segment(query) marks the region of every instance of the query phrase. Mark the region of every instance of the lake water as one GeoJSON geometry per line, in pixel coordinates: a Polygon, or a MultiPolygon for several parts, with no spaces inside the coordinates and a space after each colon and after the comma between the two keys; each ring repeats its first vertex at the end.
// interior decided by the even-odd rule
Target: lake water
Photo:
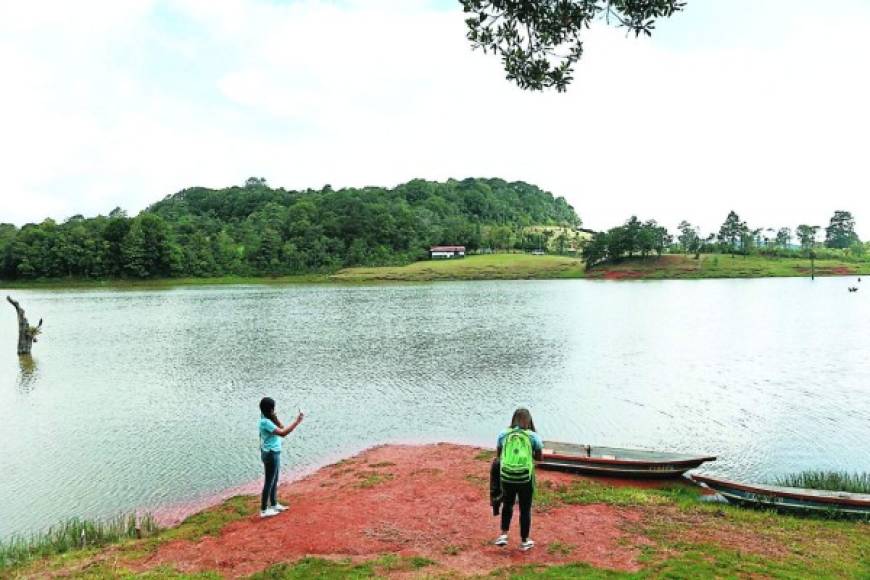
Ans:
{"type": "Polygon", "coordinates": [[[853,278],[629,282],[563,281],[480,282],[348,287],[327,285],[191,287],[166,290],[9,291],[26,309],[32,322],[44,317],[44,334],[34,348],[34,366],[22,366],[15,354],[15,312],[7,303],[0,311],[0,535],[40,529],[70,516],[103,517],[119,512],[196,501],[261,477],[256,426],[258,399],[267,394],[278,400],[278,415],[288,422],[301,405],[307,421],[285,441],[284,475],[290,475],[378,443],[451,441],[490,445],[517,405],[528,405],[544,438],[599,444],[709,453],[721,458],[705,469],[736,478],[762,479],[804,468],[870,470],[870,287],[854,295],[846,291],[853,278]]]}

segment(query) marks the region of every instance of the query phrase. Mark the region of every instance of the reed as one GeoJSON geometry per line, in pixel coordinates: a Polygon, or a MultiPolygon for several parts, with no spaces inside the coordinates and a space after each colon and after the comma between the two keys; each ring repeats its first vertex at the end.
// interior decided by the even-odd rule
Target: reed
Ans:
{"type": "Polygon", "coordinates": [[[870,494],[870,473],[855,473],[832,471],[808,470],[776,478],[775,484],[780,486],[810,489],[870,494]]]}
{"type": "Polygon", "coordinates": [[[127,539],[144,537],[156,534],[159,528],[151,515],[140,516],[129,514],[105,520],[87,520],[73,518],[51,527],[46,531],[28,535],[14,535],[6,541],[0,541],[0,570],[11,568],[37,558],[83,549],[101,547],[127,539]]]}

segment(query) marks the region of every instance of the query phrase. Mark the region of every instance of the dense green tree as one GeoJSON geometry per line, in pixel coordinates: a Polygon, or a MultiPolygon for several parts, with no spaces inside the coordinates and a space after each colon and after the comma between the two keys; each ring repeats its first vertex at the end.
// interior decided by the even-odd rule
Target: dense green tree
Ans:
{"type": "Polygon", "coordinates": [[[636,216],[632,216],[623,225],[611,229],[606,232],[594,234],[592,239],[584,246],[583,255],[587,268],[591,268],[600,263],[618,261],[625,257],[631,257],[638,252],[643,259],[654,252],[660,256],[673,240],[665,227],[658,225],[655,220],[639,221],[636,216]]]}
{"type": "Polygon", "coordinates": [[[460,0],[467,17],[467,36],[474,48],[500,55],[508,80],[516,82],[522,89],[540,90],[551,87],[563,92],[573,79],[573,66],[582,56],[584,31],[596,20],[626,28],[637,36],[641,34],[651,35],[657,19],[671,16],[686,4],[677,0],[460,0]]]}
{"type": "Polygon", "coordinates": [[[113,210],[103,230],[102,236],[103,240],[103,250],[104,276],[117,277],[121,276],[125,269],[125,261],[122,248],[124,240],[129,232],[131,220],[124,215],[118,214],[113,210]]]}
{"type": "Polygon", "coordinates": [[[668,232],[666,227],[657,224],[656,220],[647,220],[641,227],[638,238],[638,250],[644,258],[654,252],[659,256],[663,254],[666,247],[672,243],[673,238],[668,232]]]}
{"type": "Polygon", "coordinates": [[[640,242],[639,238],[641,231],[642,225],[636,216],[631,216],[626,222],[620,233],[622,237],[620,241],[629,257],[632,257],[635,252],[639,251],[640,247],[640,242]]]}
{"type": "Polygon", "coordinates": [[[132,276],[141,278],[158,277],[169,277],[181,270],[181,255],[180,248],[173,243],[171,230],[165,220],[158,215],[151,213],[144,213],[133,220],[130,229],[123,242],[121,250],[124,258],[125,272],[132,276]]]}
{"type": "Polygon", "coordinates": [[[185,273],[195,277],[203,277],[214,276],[220,273],[214,256],[213,245],[207,234],[203,231],[197,230],[192,234],[187,242],[183,247],[185,260],[184,269],[185,273]]]}
{"type": "Polygon", "coordinates": [[[605,262],[610,258],[609,254],[610,242],[610,232],[596,232],[592,237],[583,247],[583,256],[586,268],[591,269],[597,265],[605,262]]]}
{"type": "Polygon", "coordinates": [[[490,246],[495,249],[504,250],[513,247],[514,243],[514,234],[512,229],[508,226],[504,225],[505,226],[496,226],[490,229],[488,238],[490,246]]]}
{"type": "Polygon", "coordinates": [[[831,218],[830,223],[826,230],[825,246],[831,248],[838,248],[845,249],[860,241],[854,230],[855,226],[855,220],[850,212],[842,210],[837,210],[831,218]]]}
{"type": "Polygon", "coordinates": [[[15,278],[17,274],[14,249],[14,245],[18,234],[18,230],[14,224],[6,223],[0,223],[0,278],[7,279],[15,278]]]}

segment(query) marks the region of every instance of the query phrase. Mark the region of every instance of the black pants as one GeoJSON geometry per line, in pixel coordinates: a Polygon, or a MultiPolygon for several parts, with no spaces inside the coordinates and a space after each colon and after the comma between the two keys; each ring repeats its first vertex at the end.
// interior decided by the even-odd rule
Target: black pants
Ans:
{"type": "Polygon", "coordinates": [[[262,451],[261,456],[264,466],[265,476],[264,485],[261,496],[261,510],[265,510],[270,506],[277,504],[277,486],[280,467],[280,452],[270,451],[262,451]]]}
{"type": "Polygon", "coordinates": [[[533,482],[521,484],[502,482],[503,493],[501,515],[501,528],[503,532],[507,533],[510,528],[514,504],[519,497],[520,519],[520,532],[521,538],[524,542],[529,537],[531,522],[531,510],[533,494],[533,482]]]}

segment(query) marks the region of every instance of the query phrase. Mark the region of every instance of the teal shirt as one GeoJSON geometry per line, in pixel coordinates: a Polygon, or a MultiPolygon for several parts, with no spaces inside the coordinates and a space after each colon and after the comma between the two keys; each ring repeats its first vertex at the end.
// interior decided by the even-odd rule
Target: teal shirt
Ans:
{"type": "Polygon", "coordinates": [[[268,451],[281,452],[281,438],[274,433],[277,427],[271,420],[261,415],[259,422],[259,434],[261,451],[268,451]]]}

